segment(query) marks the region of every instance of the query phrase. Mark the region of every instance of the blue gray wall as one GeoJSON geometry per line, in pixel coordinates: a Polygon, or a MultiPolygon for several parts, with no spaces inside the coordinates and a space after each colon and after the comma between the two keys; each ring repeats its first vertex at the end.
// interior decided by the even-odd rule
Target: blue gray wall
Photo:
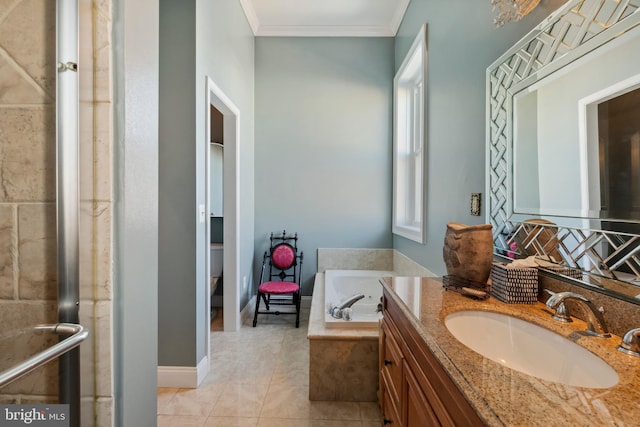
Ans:
{"type": "Polygon", "coordinates": [[[205,271],[206,260],[209,256],[205,224],[198,221],[197,206],[205,203],[206,191],[205,161],[209,142],[205,139],[205,115],[208,110],[205,99],[205,77],[209,76],[240,109],[241,123],[239,160],[242,165],[240,177],[239,225],[241,229],[240,275],[250,276],[253,250],[253,36],[238,1],[224,0],[160,0],[160,64],[159,153],[159,220],[158,365],[163,366],[194,366],[206,356],[207,327],[206,322],[206,291],[208,284],[205,271]]]}
{"type": "MultiPolygon", "coordinates": [[[[205,76],[209,77],[224,93],[239,110],[239,121],[240,127],[237,146],[232,147],[225,141],[224,163],[224,182],[230,182],[230,175],[237,176],[237,187],[234,193],[227,193],[225,184],[224,204],[226,214],[229,206],[237,208],[236,218],[225,218],[224,247],[225,257],[238,254],[237,274],[233,271],[224,271],[225,289],[230,282],[238,287],[240,309],[244,306],[252,294],[250,283],[253,255],[254,223],[254,38],[239,1],[219,0],[197,0],[196,29],[196,138],[199,153],[196,165],[197,179],[196,183],[197,203],[204,204],[206,191],[205,155],[208,155],[209,143],[205,137],[205,119],[209,111],[205,101],[205,76]],[[238,229],[237,248],[227,232],[230,227],[238,229]]],[[[204,264],[209,256],[204,224],[199,224],[197,231],[197,247],[207,249],[197,257],[196,271],[197,277],[207,281],[204,264]]],[[[204,287],[200,287],[202,293],[199,298],[198,334],[206,340],[207,332],[204,287]]],[[[233,310],[233,306],[224,308],[233,310]]]]}
{"type": "Polygon", "coordinates": [[[157,357],[158,237],[158,21],[159,8],[158,0],[141,0],[134,2],[118,0],[113,2],[114,19],[113,36],[114,118],[114,280],[114,340],[113,344],[115,409],[113,426],[154,426],[157,420],[157,357]],[[140,25],[144,25],[145,31],[140,31],[140,25]]]}
{"type": "MultiPolygon", "coordinates": [[[[196,206],[204,201],[204,105],[204,76],[209,75],[241,110],[241,139],[239,151],[240,188],[238,195],[240,238],[239,286],[244,276],[255,278],[270,232],[285,229],[299,232],[305,256],[303,293],[310,296],[316,265],[316,250],[320,247],[396,248],[437,273],[444,273],[441,250],[446,222],[480,223],[484,217],[469,216],[469,198],[471,192],[484,192],[485,168],[485,70],[489,64],[563,1],[543,0],[540,7],[524,21],[494,29],[490,4],[469,0],[454,2],[413,0],[396,39],[386,38],[253,38],[238,1],[161,0],[160,104],[159,287],[159,365],[194,366],[204,356],[206,336],[204,288],[196,285],[204,276],[206,238],[203,225],[197,222],[196,206]],[[427,201],[428,244],[420,245],[391,235],[391,129],[393,76],[421,23],[429,23],[429,93],[427,201]]],[[[254,291],[255,285],[241,290],[241,308],[254,291]]]]}
{"type": "Polygon", "coordinates": [[[447,222],[454,221],[469,224],[484,223],[487,194],[483,194],[482,213],[479,217],[469,215],[471,193],[485,193],[485,75],[487,67],[511,46],[552,12],[563,4],[563,0],[543,0],[538,8],[520,22],[510,23],[496,29],[493,24],[493,16],[489,1],[466,0],[450,1],[412,0],[395,39],[395,68],[399,67],[421,25],[428,23],[427,163],[426,189],[427,205],[427,244],[422,245],[398,236],[393,237],[393,247],[439,275],[446,273],[442,255],[442,247],[447,222]]]}
{"type": "Polygon", "coordinates": [[[388,248],[392,246],[391,227],[391,136],[393,61],[393,38],[279,38],[263,37],[256,39],[255,68],[256,90],[255,183],[255,242],[256,282],[264,251],[268,248],[268,233],[284,230],[298,232],[305,257],[303,268],[303,295],[311,295],[314,275],[317,269],[317,248],[329,247],[348,248],[388,248]]]}
{"type": "Polygon", "coordinates": [[[195,53],[195,0],[160,0],[160,45],[159,148],[159,271],[158,318],[159,335],[158,348],[158,364],[162,366],[196,366],[196,358],[196,222],[195,164],[196,160],[195,143],[195,53]]]}

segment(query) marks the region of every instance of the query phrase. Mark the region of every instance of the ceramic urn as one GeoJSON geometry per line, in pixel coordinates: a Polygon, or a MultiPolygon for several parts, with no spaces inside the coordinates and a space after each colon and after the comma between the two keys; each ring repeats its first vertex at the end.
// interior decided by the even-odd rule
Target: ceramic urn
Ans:
{"type": "Polygon", "coordinates": [[[448,275],[486,284],[490,274],[493,257],[493,245],[492,224],[483,224],[470,226],[454,222],[448,223],[444,241],[443,256],[448,275]]]}

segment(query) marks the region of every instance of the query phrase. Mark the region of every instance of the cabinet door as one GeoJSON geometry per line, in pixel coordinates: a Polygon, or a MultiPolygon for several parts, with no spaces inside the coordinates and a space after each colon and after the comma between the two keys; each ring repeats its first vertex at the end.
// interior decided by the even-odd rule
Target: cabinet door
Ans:
{"type": "Polygon", "coordinates": [[[404,412],[406,417],[404,421],[404,427],[429,427],[441,425],[428,400],[418,382],[409,368],[405,363],[404,376],[404,386],[406,387],[405,400],[405,407],[404,412]]]}
{"type": "Polygon", "coordinates": [[[382,362],[382,373],[388,377],[389,381],[388,386],[392,389],[391,392],[392,396],[397,403],[400,399],[401,395],[400,393],[402,381],[402,370],[403,366],[402,361],[402,353],[393,332],[393,328],[389,326],[388,322],[383,322],[383,331],[382,362]]]}
{"type": "Polygon", "coordinates": [[[385,380],[383,380],[384,385],[382,391],[382,409],[383,427],[403,427],[401,423],[401,418],[399,415],[397,404],[398,402],[393,399],[390,394],[385,380]]]}

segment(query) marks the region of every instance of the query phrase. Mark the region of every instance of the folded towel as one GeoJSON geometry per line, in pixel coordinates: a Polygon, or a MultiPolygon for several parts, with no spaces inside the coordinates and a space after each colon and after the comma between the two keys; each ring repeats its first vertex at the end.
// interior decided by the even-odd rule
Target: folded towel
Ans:
{"type": "Polygon", "coordinates": [[[529,257],[522,259],[517,259],[513,261],[510,263],[506,264],[505,268],[509,269],[520,268],[533,268],[538,267],[538,263],[536,261],[536,257],[534,256],[529,256],[529,257]]]}

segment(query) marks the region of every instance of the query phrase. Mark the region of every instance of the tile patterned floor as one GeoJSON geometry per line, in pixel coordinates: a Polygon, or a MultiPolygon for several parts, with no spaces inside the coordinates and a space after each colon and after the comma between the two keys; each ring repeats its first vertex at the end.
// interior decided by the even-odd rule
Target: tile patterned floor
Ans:
{"type": "Polygon", "coordinates": [[[260,316],[256,329],[247,324],[235,333],[215,331],[211,335],[211,365],[209,374],[199,389],[158,388],[158,427],[375,427],[381,426],[381,416],[377,402],[321,402],[308,400],[308,378],[309,346],[306,338],[309,312],[308,308],[302,311],[300,327],[296,330],[292,316],[260,316]]]}

